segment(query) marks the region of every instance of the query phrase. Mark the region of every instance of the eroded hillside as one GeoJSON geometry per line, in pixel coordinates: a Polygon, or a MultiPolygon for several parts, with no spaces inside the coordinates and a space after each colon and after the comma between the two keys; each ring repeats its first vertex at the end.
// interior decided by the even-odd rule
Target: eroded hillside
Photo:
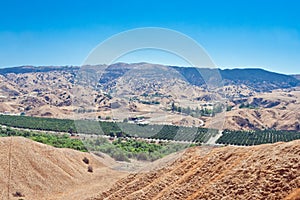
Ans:
{"type": "Polygon", "coordinates": [[[88,153],[84,153],[69,149],[59,149],[20,137],[0,138],[0,163],[0,186],[1,190],[0,199],[22,199],[26,200],[39,199],[51,199],[55,200],[62,199],[83,199],[92,196],[101,190],[104,190],[125,174],[120,172],[111,170],[103,164],[95,157],[88,153]],[[89,159],[89,164],[84,163],[83,160],[85,157],[89,159]],[[88,172],[88,165],[93,167],[93,172],[88,172]]]}
{"type": "Polygon", "coordinates": [[[288,143],[279,143],[268,145],[261,145],[253,147],[223,147],[219,148],[203,147],[196,147],[187,150],[184,155],[173,163],[162,169],[146,173],[132,174],[119,181],[110,189],[100,194],[93,200],[108,199],[187,199],[193,200],[196,199],[299,199],[300,195],[300,140],[288,143]]]}

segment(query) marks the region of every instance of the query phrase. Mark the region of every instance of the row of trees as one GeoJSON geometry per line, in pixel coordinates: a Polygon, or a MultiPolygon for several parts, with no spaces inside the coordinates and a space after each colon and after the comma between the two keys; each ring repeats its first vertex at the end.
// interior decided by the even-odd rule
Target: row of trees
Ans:
{"type": "MultiPolygon", "coordinates": [[[[18,116],[0,115],[0,124],[15,127],[40,130],[65,132],[74,133],[79,133],[105,135],[121,137],[135,137],[159,139],[182,141],[193,141],[199,143],[205,143],[211,137],[216,135],[219,131],[204,128],[167,125],[156,125],[134,124],[119,122],[101,122],[89,120],[80,120],[76,121],[64,119],[43,118],[23,116],[18,116]]],[[[222,136],[218,139],[217,143],[223,144],[246,145],[254,145],[268,143],[272,143],[280,141],[288,141],[300,139],[300,133],[295,131],[274,131],[276,130],[239,131],[225,130],[222,136]]]]}
{"type": "Polygon", "coordinates": [[[206,139],[205,135],[208,129],[193,127],[188,127],[168,125],[156,125],[134,124],[127,123],[121,122],[111,122],[87,120],[78,120],[76,121],[65,119],[44,118],[24,116],[18,116],[0,115],[0,124],[5,125],[12,127],[16,127],[29,129],[50,131],[76,133],[94,134],[101,135],[105,135],[121,137],[134,137],[149,138],[184,141],[195,141],[202,142],[206,139]]]}
{"type": "Polygon", "coordinates": [[[194,127],[171,126],[170,126],[165,125],[157,134],[155,134],[152,138],[169,140],[182,141],[186,141],[200,143],[206,143],[209,139],[211,137],[215,136],[218,132],[218,130],[204,128],[194,127]]]}
{"type": "Polygon", "coordinates": [[[242,131],[224,130],[222,135],[217,141],[217,143],[221,144],[242,145],[247,145],[245,146],[264,144],[269,143],[273,143],[282,141],[286,142],[294,140],[300,139],[300,132],[292,131],[284,131],[268,130],[246,131],[242,131]]]}
{"type": "Polygon", "coordinates": [[[196,109],[193,109],[190,107],[189,106],[187,107],[176,106],[174,102],[172,102],[171,107],[171,111],[174,112],[185,113],[183,114],[189,115],[193,117],[210,116],[214,116],[215,114],[223,112],[225,106],[219,103],[215,104],[212,109],[205,108],[203,109],[199,109],[199,107],[196,107],[196,109]]]}

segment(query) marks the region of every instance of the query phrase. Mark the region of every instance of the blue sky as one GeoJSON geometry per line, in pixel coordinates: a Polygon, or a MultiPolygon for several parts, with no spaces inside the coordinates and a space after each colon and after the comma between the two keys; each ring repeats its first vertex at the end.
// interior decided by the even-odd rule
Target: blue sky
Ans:
{"type": "MultiPolygon", "coordinates": [[[[113,0],[83,1],[29,0],[25,1],[7,0],[0,1],[0,67],[4,67],[24,65],[80,65],[92,49],[101,42],[113,35],[125,30],[142,27],[160,27],[173,29],[181,32],[191,37],[204,47],[217,65],[223,68],[259,67],[273,71],[291,74],[300,72],[300,16],[299,12],[300,4],[295,1],[248,0],[242,1],[218,1],[214,0],[206,1],[175,1],[161,0],[119,1],[113,0]]],[[[129,57],[127,61],[150,61],[167,64],[180,65],[180,61],[169,56],[153,56],[146,52],[129,57]]]]}

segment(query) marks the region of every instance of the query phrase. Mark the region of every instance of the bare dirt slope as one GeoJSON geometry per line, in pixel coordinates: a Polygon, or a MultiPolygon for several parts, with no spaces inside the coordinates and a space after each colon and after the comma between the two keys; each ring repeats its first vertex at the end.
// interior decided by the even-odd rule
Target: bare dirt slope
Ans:
{"type": "Polygon", "coordinates": [[[235,105],[235,109],[228,112],[226,112],[226,116],[224,125],[224,129],[248,130],[259,129],[293,130],[299,131],[300,129],[299,121],[300,117],[300,87],[292,89],[280,90],[271,91],[271,93],[261,93],[249,98],[244,98],[245,102],[243,102],[250,105],[254,108],[250,109],[244,108],[239,109],[239,104],[235,105]]]}
{"type": "Polygon", "coordinates": [[[132,174],[119,181],[109,190],[98,195],[97,199],[188,199],[192,200],[197,199],[299,199],[300,195],[300,140],[287,143],[280,143],[250,147],[233,147],[231,146],[218,148],[200,147],[191,148],[179,159],[172,164],[162,169],[146,173],[132,174]]]}
{"type": "Polygon", "coordinates": [[[266,129],[287,130],[294,130],[299,131],[300,129],[299,121],[300,117],[299,108],[295,108],[294,111],[289,110],[271,109],[244,109],[234,110],[226,113],[225,123],[223,129],[246,130],[255,130],[259,129],[262,130],[266,129]]]}
{"type": "Polygon", "coordinates": [[[0,138],[0,199],[22,199],[26,200],[39,199],[84,199],[90,197],[111,186],[117,180],[124,176],[124,173],[113,171],[104,165],[93,155],[76,151],[69,149],[59,149],[46,145],[34,142],[30,140],[20,137],[15,137],[11,138],[8,137],[4,138],[0,138]],[[88,158],[91,166],[93,167],[93,173],[88,172],[88,165],[81,160],[85,157],[88,158]],[[19,192],[25,197],[14,197],[15,192],[19,192]],[[11,159],[9,159],[9,149],[11,149],[11,159]]]}

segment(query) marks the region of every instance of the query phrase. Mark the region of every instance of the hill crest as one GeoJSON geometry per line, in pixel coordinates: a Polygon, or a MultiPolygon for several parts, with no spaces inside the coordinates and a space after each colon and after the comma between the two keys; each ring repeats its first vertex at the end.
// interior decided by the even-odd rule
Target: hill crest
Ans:
{"type": "Polygon", "coordinates": [[[112,171],[101,163],[96,157],[90,154],[68,149],[59,149],[21,137],[4,137],[0,139],[0,149],[1,153],[0,158],[1,163],[0,168],[0,187],[2,191],[0,194],[0,199],[7,199],[9,194],[9,199],[16,199],[12,196],[17,192],[21,193],[24,199],[82,199],[92,195],[96,191],[103,189],[110,185],[121,176],[121,173],[112,171]],[[88,165],[82,161],[84,157],[88,158],[91,166],[93,167],[93,173],[88,172],[88,165]],[[99,181],[105,177],[109,181],[104,184],[99,181]],[[88,189],[90,191],[84,191],[88,189]]]}

